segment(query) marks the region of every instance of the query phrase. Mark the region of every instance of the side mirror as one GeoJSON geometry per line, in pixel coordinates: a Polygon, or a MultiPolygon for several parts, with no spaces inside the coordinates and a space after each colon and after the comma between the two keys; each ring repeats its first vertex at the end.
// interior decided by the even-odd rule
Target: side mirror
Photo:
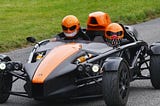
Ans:
{"type": "Polygon", "coordinates": [[[37,43],[35,38],[33,37],[27,37],[26,40],[32,43],[37,43]]]}

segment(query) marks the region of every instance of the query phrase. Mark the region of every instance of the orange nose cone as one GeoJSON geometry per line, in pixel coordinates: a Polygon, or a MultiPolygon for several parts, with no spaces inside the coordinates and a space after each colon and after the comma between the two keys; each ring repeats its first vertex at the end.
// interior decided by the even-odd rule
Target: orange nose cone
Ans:
{"type": "Polygon", "coordinates": [[[82,46],[80,44],[72,43],[68,43],[70,44],[63,45],[56,47],[49,52],[48,54],[43,60],[40,64],[36,71],[36,72],[32,80],[32,83],[44,83],[45,80],[49,74],[53,71],[64,61],[71,56],[76,53],[80,50],[82,46]]]}

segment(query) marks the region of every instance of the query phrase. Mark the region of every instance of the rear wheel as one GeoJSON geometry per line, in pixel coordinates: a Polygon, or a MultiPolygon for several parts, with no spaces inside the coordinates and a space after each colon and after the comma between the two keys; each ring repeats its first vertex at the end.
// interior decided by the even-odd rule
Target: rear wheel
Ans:
{"type": "Polygon", "coordinates": [[[156,89],[160,89],[160,55],[153,55],[152,57],[151,55],[150,62],[150,70],[151,82],[154,88],[156,89]]]}
{"type": "Polygon", "coordinates": [[[127,65],[124,61],[121,61],[120,66],[119,64],[119,69],[117,71],[111,72],[107,72],[107,70],[104,71],[103,76],[102,85],[103,83],[103,93],[105,102],[107,105],[108,106],[125,106],[127,102],[129,93],[130,80],[129,73],[129,69],[127,65]]]}

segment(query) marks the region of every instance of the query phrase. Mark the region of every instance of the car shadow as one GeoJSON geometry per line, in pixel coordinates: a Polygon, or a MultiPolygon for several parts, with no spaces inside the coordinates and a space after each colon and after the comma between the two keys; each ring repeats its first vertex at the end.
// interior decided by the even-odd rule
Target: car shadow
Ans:
{"type": "MultiPolygon", "coordinates": [[[[22,106],[24,104],[26,106],[106,106],[104,101],[103,98],[103,97],[90,98],[80,99],[65,101],[54,101],[56,100],[44,102],[45,101],[38,101],[33,99],[20,97],[11,96],[9,100],[5,103],[5,105],[2,104],[2,106],[22,106]],[[14,99],[15,98],[17,99],[14,99]]],[[[152,98],[154,100],[159,97],[159,90],[153,88],[151,83],[150,80],[137,80],[132,82],[131,81],[130,87],[130,91],[128,101],[128,105],[130,106],[130,104],[135,104],[135,100],[136,101],[138,106],[138,104],[144,104],[144,102],[148,102],[152,98]],[[153,95],[155,96],[152,96],[153,95]]]]}
{"type": "Polygon", "coordinates": [[[105,104],[102,98],[103,97],[95,97],[97,98],[93,98],[79,99],[74,100],[62,101],[49,101],[45,102],[41,101],[36,101],[36,104],[33,106],[105,106],[105,104]]]}

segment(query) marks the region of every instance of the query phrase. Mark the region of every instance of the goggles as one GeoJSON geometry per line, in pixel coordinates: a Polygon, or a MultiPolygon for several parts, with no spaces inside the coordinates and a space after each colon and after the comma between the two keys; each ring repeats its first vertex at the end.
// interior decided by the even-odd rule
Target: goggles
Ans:
{"type": "Polygon", "coordinates": [[[105,33],[109,36],[115,35],[120,36],[122,35],[122,31],[116,32],[108,31],[105,33]]]}
{"type": "Polygon", "coordinates": [[[68,29],[72,31],[76,29],[76,25],[74,25],[68,28],[68,27],[62,25],[62,29],[65,31],[69,30],[68,29]]]}

